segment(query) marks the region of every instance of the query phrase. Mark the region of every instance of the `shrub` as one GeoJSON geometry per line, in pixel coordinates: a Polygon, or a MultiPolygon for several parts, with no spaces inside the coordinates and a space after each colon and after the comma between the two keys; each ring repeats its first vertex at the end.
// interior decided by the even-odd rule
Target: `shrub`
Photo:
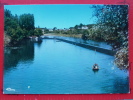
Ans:
{"type": "Polygon", "coordinates": [[[128,49],[126,48],[122,48],[116,52],[115,59],[115,64],[121,69],[128,69],[128,49]]]}

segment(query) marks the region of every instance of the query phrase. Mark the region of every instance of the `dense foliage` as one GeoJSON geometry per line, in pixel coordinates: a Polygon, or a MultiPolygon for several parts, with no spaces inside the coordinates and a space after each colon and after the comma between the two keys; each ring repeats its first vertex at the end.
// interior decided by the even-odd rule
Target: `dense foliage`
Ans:
{"type": "Polygon", "coordinates": [[[103,5],[101,6],[97,5],[99,6],[94,6],[92,7],[96,10],[93,11],[95,11],[94,16],[96,16],[98,20],[97,21],[97,25],[96,25],[98,33],[103,36],[101,37],[106,41],[110,43],[116,48],[118,48],[122,46],[128,46],[126,45],[128,44],[123,42],[127,42],[128,38],[127,40],[128,34],[128,6],[126,5],[103,5]]]}
{"type": "Polygon", "coordinates": [[[97,23],[96,27],[98,27],[97,30],[98,32],[99,30],[99,34],[102,35],[102,38],[109,43],[112,44],[112,45],[114,49],[118,49],[116,54],[115,57],[115,62],[117,66],[121,69],[127,69],[128,67],[128,5],[104,5],[100,6],[93,6],[93,7],[95,10],[94,16],[96,16],[98,20],[97,19],[97,23]]]}
{"type": "Polygon", "coordinates": [[[127,69],[129,65],[128,64],[128,48],[124,48],[126,47],[122,48],[119,50],[117,52],[115,56],[115,64],[117,64],[117,66],[121,69],[127,69]]]}
{"type": "Polygon", "coordinates": [[[37,36],[41,36],[42,34],[42,30],[38,28],[37,27],[34,31],[34,35],[37,36]]]}
{"type": "Polygon", "coordinates": [[[34,24],[34,18],[33,14],[23,14],[19,16],[15,15],[13,15],[10,13],[12,12],[6,9],[4,12],[4,16],[5,18],[4,22],[5,26],[4,25],[5,34],[9,36],[11,40],[10,44],[11,43],[13,45],[18,43],[23,39],[33,35],[39,36],[43,34],[42,33],[41,29],[35,29],[34,24]]]}
{"type": "Polygon", "coordinates": [[[24,15],[20,15],[19,18],[19,24],[22,29],[28,30],[31,31],[29,30],[34,30],[35,26],[34,28],[34,18],[33,14],[22,14],[24,15]]]}

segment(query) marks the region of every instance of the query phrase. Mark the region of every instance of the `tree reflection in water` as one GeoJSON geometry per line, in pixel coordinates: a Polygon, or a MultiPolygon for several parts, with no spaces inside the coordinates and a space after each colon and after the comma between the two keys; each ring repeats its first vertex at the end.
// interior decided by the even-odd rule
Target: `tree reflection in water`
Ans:
{"type": "MultiPolygon", "coordinates": [[[[129,77],[122,79],[124,78],[116,77],[115,80],[113,79],[114,80],[111,85],[110,83],[110,86],[106,86],[102,87],[103,91],[105,91],[105,93],[128,93],[129,91],[129,77]],[[113,84],[113,88],[112,90],[112,86],[113,84]]],[[[113,80],[108,81],[110,82],[113,80]]]]}
{"type": "MultiPolygon", "coordinates": [[[[5,70],[9,70],[9,69],[14,67],[15,68],[19,62],[27,63],[33,61],[34,59],[34,42],[32,42],[29,40],[26,40],[22,41],[22,42],[19,47],[5,47],[4,52],[4,68],[5,70]]],[[[38,44],[41,45],[41,43],[38,44]]]]}

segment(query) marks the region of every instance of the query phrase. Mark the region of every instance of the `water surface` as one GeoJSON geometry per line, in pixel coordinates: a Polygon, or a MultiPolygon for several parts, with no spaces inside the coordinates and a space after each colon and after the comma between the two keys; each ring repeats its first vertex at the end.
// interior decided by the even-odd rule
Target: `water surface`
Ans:
{"type": "Polygon", "coordinates": [[[67,43],[55,40],[56,39],[44,39],[42,43],[33,43],[29,41],[25,41],[24,45],[23,45],[19,48],[5,48],[5,53],[4,76],[4,93],[7,94],[91,94],[112,93],[128,93],[129,89],[128,80],[128,72],[123,71],[118,69],[113,63],[114,57],[112,56],[97,52],[67,43]],[[96,72],[95,73],[92,69],[92,65],[95,63],[99,64],[100,68],[100,70],[96,72]]]}

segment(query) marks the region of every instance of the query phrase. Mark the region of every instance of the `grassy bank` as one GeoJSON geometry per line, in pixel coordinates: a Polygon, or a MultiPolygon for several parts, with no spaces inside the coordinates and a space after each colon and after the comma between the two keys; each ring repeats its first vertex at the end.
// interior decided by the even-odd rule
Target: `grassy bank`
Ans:
{"type": "Polygon", "coordinates": [[[65,34],[53,33],[47,33],[49,34],[44,34],[46,37],[46,35],[50,35],[53,36],[51,35],[55,36],[59,36],[70,37],[81,38],[82,36],[82,34],[65,34]]]}

